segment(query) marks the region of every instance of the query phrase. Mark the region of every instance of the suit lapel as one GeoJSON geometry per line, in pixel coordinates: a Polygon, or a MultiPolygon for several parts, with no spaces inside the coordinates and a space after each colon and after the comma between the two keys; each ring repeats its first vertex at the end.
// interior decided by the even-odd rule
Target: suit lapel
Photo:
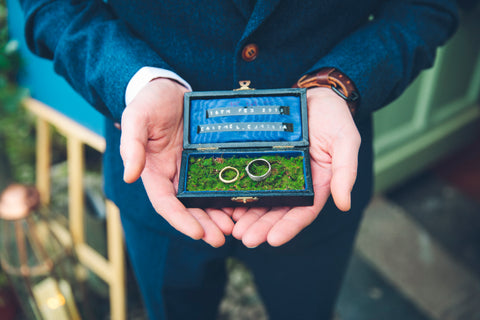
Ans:
{"type": "Polygon", "coordinates": [[[247,22],[250,18],[252,13],[252,9],[250,3],[252,1],[248,0],[232,0],[235,5],[237,8],[241,13],[247,22]]]}
{"type": "MultiPolygon", "coordinates": [[[[276,7],[281,0],[257,0],[253,11],[249,17],[247,25],[244,33],[242,39],[246,38],[250,35],[269,17],[276,7]]],[[[242,0],[233,0],[237,3],[242,2],[242,0]]]]}

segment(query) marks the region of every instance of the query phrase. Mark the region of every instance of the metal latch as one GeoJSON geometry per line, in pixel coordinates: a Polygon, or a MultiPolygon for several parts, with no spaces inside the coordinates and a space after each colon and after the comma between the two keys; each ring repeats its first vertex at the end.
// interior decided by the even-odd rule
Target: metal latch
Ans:
{"type": "Polygon", "coordinates": [[[251,81],[249,80],[241,80],[243,81],[239,81],[240,87],[241,88],[234,89],[234,91],[247,90],[254,90],[254,88],[250,88],[249,85],[250,87],[251,81]]]}
{"type": "Polygon", "coordinates": [[[235,202],[244,203],[244,204],[258,201],[260,199],[257,197],[232,197],[231,200],[235,202]]]}

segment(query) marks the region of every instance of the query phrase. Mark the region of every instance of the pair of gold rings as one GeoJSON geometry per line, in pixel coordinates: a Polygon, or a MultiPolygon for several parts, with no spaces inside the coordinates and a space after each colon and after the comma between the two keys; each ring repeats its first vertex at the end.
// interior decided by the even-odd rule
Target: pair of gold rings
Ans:
{"type": "MultiPolygon", "coordinates": [[[[269,177],[271,173],[271,164],[266,160],[262,158],[258,158],[250,161],[246,168],[247,175],[254,181],[262,181],[269,177]],[[250,172],[252,165],[267,165],[267,171],[260,175],[256,175],[250,172]]],[[[231,166],[226,166],[220,171],[219,176],[219,180],[224,183],[229,184],[234,182],[238,180],[240,173],[238,169],[231,166]],[[229,179],[224,178],[224,174],[229,171],[234,171],[235,175],[233,178],[229,179]]]]}

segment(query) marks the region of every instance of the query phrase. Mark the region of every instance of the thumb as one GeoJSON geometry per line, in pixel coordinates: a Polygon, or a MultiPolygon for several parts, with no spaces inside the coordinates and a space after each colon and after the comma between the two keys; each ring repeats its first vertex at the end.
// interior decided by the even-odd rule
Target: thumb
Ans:
{"type": "Polygon", "coordinates": [[[332,196],[335,203],[338,208],[343,211],[348,211],[351,206],[351,193],[357,176],[358,158],[358,153],[360,145],[360,137],[357,130],[356,134],[347,136],[336,144],[332,157],[332,176],[330,186],[332,196]]]}
{"type": "Polygon", "coordinates": [[[350,210],[351,206],[351,192],[356,179],[356,171],[352,171],[346,168],[340,168],[332,175],[331,186],[331,191],[332,197],[338,209],[342,211],[346,211],[350,210]]]}
{"type": "Polygon", "coordinates": [[[120,152],[124,165],[124,181],[128,183],[133,183],[139,178],[145,166],[146,156],[145,150],[148,139],[148,135],[147,126],[143,118],[133,111],[133,105],[128,105],[122,116],[120,152]]]}

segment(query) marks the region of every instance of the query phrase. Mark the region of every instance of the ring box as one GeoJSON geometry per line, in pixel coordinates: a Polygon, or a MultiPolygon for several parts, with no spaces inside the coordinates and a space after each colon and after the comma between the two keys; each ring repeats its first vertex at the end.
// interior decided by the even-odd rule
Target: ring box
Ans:
{"type": "Polygon", "coordinates": [[[266,207],[279,206],[309,206],[313,204],[314,195],[312,181],[309,150],[306,89],[249,89],[245,83],[241,84],[243,88],[231,91],[187,92],[184,97],[184,134],[182,158],[177,197],[186,207],[211,208],[246,206],[266,207]],[[255,159],[263,160],[253,162],[260,165],[266,161],[271,164],[270,171],[266,174],[267,167],[250,168],[250,172],[246,172],[247,165],[255,159]],[[255,169],[254,176],[262,176],[261,181],[255,181],[250,175],[255,169]],[[226,167],[232,167],[238,170],[221,170],[226,167]]]}

